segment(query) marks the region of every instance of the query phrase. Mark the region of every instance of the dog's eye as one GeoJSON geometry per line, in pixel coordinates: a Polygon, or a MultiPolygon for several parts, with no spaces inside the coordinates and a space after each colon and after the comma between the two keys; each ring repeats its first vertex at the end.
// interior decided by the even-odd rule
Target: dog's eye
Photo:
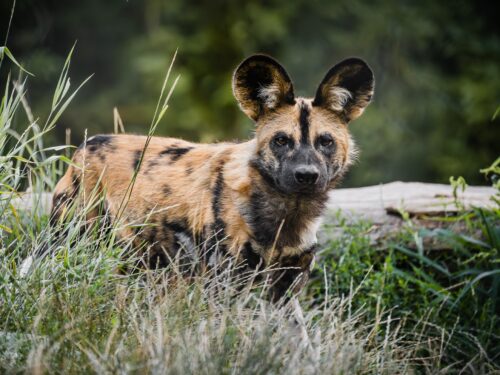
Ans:
{"type": "Polygon", "coordinates": [[[288,145],[290,139],[285,136],[277,136],[274,140],[274,142],[277,146],[282,147],[288,145]]]}
{"type": "Polygon", "coordinates": [[[328,135],[325,135],[320,137],[319,142],[322,147],[330,147],[332,146],[334,142],[332,137],[328,135]]]}

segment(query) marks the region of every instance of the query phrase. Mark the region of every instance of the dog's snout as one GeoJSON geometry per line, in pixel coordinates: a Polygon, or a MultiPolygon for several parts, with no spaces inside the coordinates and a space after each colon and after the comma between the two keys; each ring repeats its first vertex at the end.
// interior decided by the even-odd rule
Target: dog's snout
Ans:
{"type": "Polygon", "coordinates": [[[319,176],[319,172],[317,168],[313,166],[301,166],[296,168],[294,174],[296,182],[302,185],[315,185],[318,180],[319,176]]]}

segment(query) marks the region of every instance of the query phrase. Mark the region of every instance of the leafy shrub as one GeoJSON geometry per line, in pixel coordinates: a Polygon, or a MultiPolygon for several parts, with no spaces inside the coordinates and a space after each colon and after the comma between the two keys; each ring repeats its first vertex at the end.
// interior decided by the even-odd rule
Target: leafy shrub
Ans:
{"type": "Polygon", "coordinates": [[[442,365],[451,364],[460,367],[471,361],[479,370],[498,361],[500,350],[500,318],[498,314],[500,303],[500,209],[475,209],[471,212],[464,212],[456,217],[442,217],[434,220],[448,225],[447,229],[433,229],[417,228],[409,221],[402,232],[394,238],[386,240],[383,244],[372,245],[369,232],[372,226],[368,222],[348,223],[339,216],[342,233],[339,237],[329,241],[319,260],[308,292],[320,300],[325,295],[348,295],[354,287],[357,291],[356,298],[353,298],[353,308],[363,308],[369,316],[375,317],[382,312],[390,312],[392,316],[412,322],[405,327],[411,331],[414,324],[423,319],[433,326],[432,330],[447,332],[450,336],[444,357],[440,359],[442,365]],[[425,249],[425,243],[439,243],[441,249],[425,249]],[[458,227],[460,231],[452,230],[458,227]]]}

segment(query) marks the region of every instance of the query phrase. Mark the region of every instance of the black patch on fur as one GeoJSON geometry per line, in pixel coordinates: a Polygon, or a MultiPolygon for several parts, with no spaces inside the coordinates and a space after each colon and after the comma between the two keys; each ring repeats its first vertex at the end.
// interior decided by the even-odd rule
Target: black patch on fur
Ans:
{"type": "Polygon", "coordinates": [[[80,188],[80,180],[79,176],[75,173],[73,173],[71,178],[72,182],[70,190],[59,194],[56,194],[53,198],[53,205],[52,209],[55,210],[59,208],[64,204],[69,205],[76,196],[80,188]]]}
{"type": "Polygon", "coordinates": [[[213,196],[212,205],[213,215],[216,220],[220,217],[221,209],[220,205],[221,197],[223,192],[224,186],[224,177],[222,169],[223,163],[216,169],[217,177],[212,192],[213,196]]]}
{"type": "MultiPolygon", "coordinates": [[[[169,221],[165,216],[161,224],[164,231],[171,232],[172,235],[179,234],[183,234],[190,238],[194,241],[194,237],[193,234],[189,228],[186,220],[177,220],[169,221]]],[[[179,244],[174,240],[173,249],[176,253],[179,248],[179,244]]]]}
{"type": "Polygon", "coordinates": [[[145,228],[138,227],[133,229],[142,241],[146,242],[149,248],[146,254],[148,266],[151,268],[162,268],[168,266],[173,259],[177,260],[183,272],[188,270],[191,260],[187,254],[181,252],[181,246],[175,234],[183,234],[192,239],[193,236],[189,229],[185,220],[170,221],[164,216],[159,222],[145,228]]]}
{"type": "Polygon", "coordinates": [[[300,139],[301,144],[307,145],[310,141],[309,132],[310,125],[309,121],[310,111],[307,105],[303,103],[303,104],[300,105],[300,115],[299,119],[301,135],[301,141],[300,139]]]}
{"type": "Polygon", "coordinates": [[[212,209],[214,221],[206,231],[205,229],[205,237],[206,239],[203,247],[205,259],[208,262],[212,254],[217,250],[222,256],[227,253],[227,246],[221,242],[226,238],[225,230],[227,226],[221,217],[221,200],[224,189],[224,178],[223,171],[224,161],[221,161],[216,170],[217,177],[212,190],[212,209]]]}
{"type": "Polygon", "coordinates": [[[272,301],[275,302],[279,301],[285,294],[288,291],[295,293],[299,291],[305,283],[309,277],[311,263],[314,258],[314,254],[317,248],[317,245],[313,245],[308,249],[299,254],[281,258],[279,262],[278,267],[283,269],[274,272],[272,276],[272,287],[270,290],[270,296],[272,301]],[[297,280],[300,276],[301,280],[297,280]],[[289,289],[293,286],[292,290],[289,289]]]}
{"type": "Polygon", "coordinates": [[[53,241],[59,241],[63,234],[68,232],[68,228],[62,227],[57,225],[59,220],[64,206],[69,207],[73,202],[75,197],[78,192],[78,188],[74,188],[75,181],[73,178],[72,184],[73,186],[67,191],[54,195],[52,201],[52,206],[49,218],[49,225],[53,231],[53,235],[52,239],[46,242],[42,242],[41,246],[35,247],[34,256],[39,257],[43,255],[48,252],[51,248],[49,245],[53,241]]]}
{"type": "Polygon", "coordinates": [[[189,238],[193,246],[196,246],[194,236],[188,225],[187,221],[185,219],[173,221],[169,221],[165,219],[163,222],[163,228],[171,232],[171,240],[170,251],[171,257],[177,259],[179,262],[180,269],[184,272],[191,272],[196,264],[193,264],[193,254],[190,254],[190,251],[195,249],[186,248],[184,243],[180,242],[180,235],[184,235],[185,237],[189,238]]]}
{"type": "Polygon", "coordinates": [[[69,204],[71,200],[68,196],[66,192],[63,193],[54,195],[52,202],[52,207],[51,214],[49,220],[49,225],[54,226],[57,222],[59,220],[61,207],[65,204],[69,204]]]}
{"type": "Polygon", "coordinates": [[[260,268],[264,266],[264,260],[259,254],[254,251],[250,242],[246,242],[241,252],[241,255],[243,259],[246,263],[249,268],[253,270],[260,268]]]}
{"type": "Polygon", "coordinates": [[[222,170],[218,172],[217,179],[213,191],[213,200],[212,205],[214,220],[213,228],[212,229],[214,236],[218,241],[224,239],[225,235],[225,229],[226,225],[221,216],[221,199],[224,187],[224,181],[223,174],[222,170]]]}
{"type": "Polygon", "coordinates": [[[147,241],[152,244],[155,242],[158,232],[156,225],[151,225],[149,228],[147,235],[147,241]]]}
{"type": "Polygon", "coordinates": [[[165,195],[169,195],[173,192],[172,191],[169,185],[164,185],[162,189],[162,190],[165,195]]]}
{"type": "Polygon", "coordinates": [[[286,246],[294,247],[299,245],[301,241],[301,234],[304,229],[305,223],[309,222],[320,216],[325,206],[328,197],[328,193],[323,193],[312,196],[283,195],[279,193],[261,190],[256,188],[251,195],[248,210],[245,215],[246,220],[252,230],[254,240],[261,246],[265,248],[270,248],[276,241],[276,246],[278,250],[286,246]],[[283,225],[277,239],[278,231],[283,221],[283,225]]]}
{"type": "Polygon", "coordinates": [[[147,252],[148,263],[149,269],[159,269],[167,267],[171,263],[165,249],[160,244],[156,244],[150,247],[147,252]]]}
{"type": "Polygon", "coordinates": [[[174,163],[176,161],[191,150],[194,148],[192,147],[170,147],[159,153],[160,156],[167,155],[171,155],[171,159],[174,163]]]}
{"type": "Polygon", "coordinates": [[[89,152],[94,152],[104,146],[110,146],[112,142],[113,138],[113,136],[109,135],[97,135],[90,138],[85,142],[84,142],[77,148],[81,150],[84,146],[89,152]]]}
{"type": "Polygon", "coordinates": [[[159,163],[160,162],[156,159],[153,159],[149,161],[147,167],[145,171],[146,174],[149,174],[153,168],[157,166],[159,163]]]}
{"type": "Polygon", "coordinates": [[[184,233],[192,237],[192,233],[188,230],[187,222],[185,221],[168,221],[167,218],[164,218],[162,224],[163,227],[166,228],[171,231],[177,233],[184,233]]]}
{"type": "Polygon", "coordinates": [[[79,176],[74,173],[72,176],[72,185],[74,192],[75,195],[78,191],[80,187],[80,180],[79,176]]]}
{"type": "Polygon", "coordinates": [[[335,139],[332,135],[328,133],[323,133],[325,134],[320,134],[316,139],[314,143],[316,150],[320,151],[322,154],[326,156],[327,165],[331,165],[331,158],[335,153],[337,146],[335,139]],[[329,146],[324,146],[321,144],[323,139],[327,139],[332,141],[332,144],[329,146]]]}
{"type": "Polygon", "coordinates": [[[60,206],[65,200],[67,195],[64,191],[64,193],[57,194],[53,196],[53,202],[52,200],[53,208],[56,208],[60,206]]]}
{"type": "Polygon", "coordinates": [[[139,166],[141,160],[142,150],[137,150],[134,152],[133,161],[133,167],[134,171],[137,170],[138,170],[139,166]]]}
{"type": "Polygon", "coordinates": [[[272,246],[276,237],[276,234],[281,221],[280,217],[283,216],[283,212],[267,212],[266,207],[267,204],[266,199],[267,197],[260,191],[256,191],[251,195],[250,202],[250,207],[249,224],[252,230],[255,241],[264,248],[268,248],[272,246]]]}
{"type": "Polygon", "coordinates": [[[62,206],[64,205],[69,206],[74,200],[80,188],[80,180],[79,176],[75,173],[73,173],[71,179],[71,186],[68,190],[54,196],[52,200],[52,206],[51,213],[49,219],[49,225],[55,225],[58,220],[60,216],[62,206]]]}
{"type": "Polygon", "coordinates": [[[257,152],[257,157],[253,158],[250,162],[250,167],[254,168],[261,176],[268,185],[277,190],[281,190],[277,183],[273,174],[271,174],[271,168],[266,163],[262,155],[261,149],[257,152]]]}
{"type": "MultiPolygon", "coordinates": [[[[289,151],[293,149],[295,144],[294,140],[285,133],[279,130],[272,138],[269,145],[271,150],[276,158],[281,163],[284,159],[289,158],[289,151]],[[288,138],[288,144],[280,146],[276,143],[276,138],[283,137],[288,138]]],[[[262,158],[262,155],[259,149],[259,157],[262,158]]]]}
{"type": "Polygon", "coordinates": [[[265,66],[258,66],[248,71],[248,72],[244,80],[244,85],[249,89],[248,94],[248,99],[255,102],[259,103],[259,115],[264,112],[264,104],[262,100],[259,96],[260,91],[261,87],[265,87],[270,85],[273,83],[273,79],[272,72],[265,66]]]}

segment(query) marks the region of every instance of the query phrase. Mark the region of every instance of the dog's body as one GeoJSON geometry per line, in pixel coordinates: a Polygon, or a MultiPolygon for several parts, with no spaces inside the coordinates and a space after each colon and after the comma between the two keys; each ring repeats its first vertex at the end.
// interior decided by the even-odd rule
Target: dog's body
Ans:
{"type": "MultiPolygon", "coordinates": [[[[284,69],[268,56],[256,55],[244,61],[235,72],[232,88],[243,111],[257,123],[255,139],[242,143],[196,144],[177,139],[153,137],[143,153],[147,137],[128,135],[104,135],[92,137],[76,151],[73,161],[79,168],[71,166],[58,184],[54,196],[53,219],[58,220],[80,187],[84,197],[96,191],[103,194],[107,215],[113,220],[119,218],[132,225],[121,228],[121,237],[135,236],[135,244],[147,243],[150,266],[164,266],[184,252],[190,258],[201,258],[208,264],[216,262],[219,254],[228,254],[251,268],[273,265],[287,269],[274,275],[273,299],[279,298],[295,282],[299,287],[306,280],[314,254],[317,227],[329,193],[352,162],[354,147],[347,128],[348,121],[359,116],[371,99],[373,88],[373,75],[367,65],[359,59],[346,60],[331,69],[321,84],[314,100],[294,97],[292,84],[284,69]],[[133,224],[149,224],[138,229],[133,224]]],[[[95,210],[89,214],[89,219],[99,213],[95,210]]]]}

